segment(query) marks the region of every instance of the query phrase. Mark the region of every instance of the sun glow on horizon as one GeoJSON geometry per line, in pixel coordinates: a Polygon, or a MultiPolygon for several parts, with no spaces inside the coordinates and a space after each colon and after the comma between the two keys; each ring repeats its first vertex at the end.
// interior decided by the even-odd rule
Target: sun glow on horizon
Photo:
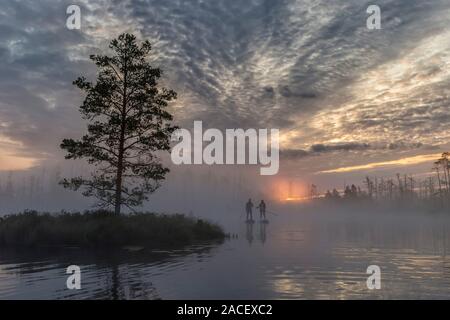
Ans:
{"type": "Polygon", "coordinates": [[[270,194],[273,201],[282,202],[305,202],[311,200],[311,197],[307,195],[308,193],[308,188],[304,182],[299,179],[279,179],[271,184],[270,194]]]}
{"type": "Polygon", "coordinates": [[[303,202],[311,200],[311,198],[309,197],[288,197],[283,201],[290,202],[303,202]]]}

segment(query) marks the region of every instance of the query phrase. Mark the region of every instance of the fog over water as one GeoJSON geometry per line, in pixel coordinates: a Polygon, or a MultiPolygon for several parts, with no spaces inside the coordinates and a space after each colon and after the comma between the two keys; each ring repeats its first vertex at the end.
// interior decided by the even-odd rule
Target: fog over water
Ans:
{"type": "Polygon", "coordinates": [[[222,243],[201,244],[180,250],[170,251],[143,251],[123,253],[90,253],[74,248],[67,248],[56,253],[40,249],[32,252],[2,250],[0,257],[0,298],[77,299],[93,298],[114,299],[264,299],[268,298],[283,299],[343,299],[396,298],[449,299],[450,273],[450,219],[446,216],[406,212],[393,214],[375,210],[371,212],[343,210],[339,212],[305,206],[292,205],[276,207],[277,215],[270,215],[268,224],[258,223],[246,225],[239,216],[239,212],[229,211],[227,217],[222,216],[222,222],[230,232],[236,233],[238,238],[227,239],[222,243]],[[82,290],[69,291],[65,287],[66,276],[65,268],[75,262],[82,269],[82,290]],[[381,270],[381,290],[369,290],[366,285],[367,275],[366,270],[369,265],[378,265],[381,270]]]}
{"type": "MultiPolygon", "coordinates": [[[[138,210],[172,213],[194,214],[213,218],[223,212],[243,208],[246,200],[250,197],[257,199],[262,198],[271,199],[279,196],[275,194],[270,194],[274,187],[272,177],[259,176],[259,166],[175,166],[171,165],[171,171],[156,192],[150,195],[149,200],[134,210],[138,210]]],[[[39,167],[33,170],[5,172],[0,172],[0,215],[30,209],[55,212],[63,210],[69,211],[90,209],[94,208],[96,202],[95,198],[85,198],[80,193],[67,190],[57,183],[63,178],[76,176],[81,172],[88,176],[90,169],[87,165],[80,164],[72,167],[65,166],[39,167]]]]}
{"type": "MultiPolygon", "coordinates": [[[[2,249],[0,255],[0,299],[18,298],[57,299],[174,299],[220,299],[293,299],[398,298],[450,299],[450,216],[444,212],[435,212],[412,207],[397,207],[380,202],[376,205],[363,202],[303,201],[279,201],[288,194],[302,195],[302,184],[288,183],[294,179],[267,178],[259,176],[257,168],[195,167],[176,167],[162,186],[141,209],[159,212],[178,212],[216,222],[231,236],[222,243],[204,243],[176,250],[151,250],[103,252],[87,251],[75,248],[61,248],[55,251],[43,248],[31,251],[2,249]],[[255,204],[262,198],[266,199],[268,223],[260,223],[258,213],[254,212],[255,224],[245,224],[244,204],[250,196],[255,204]],[[65,268],[71,264],[80,265],[82,272],[82,291],[67,291],[65,268]],[[381,268],[382,289],[368,290],[366,269],[371,265],[377,265],[381,268]]],[[[5,214],[30,208],[55,212],[62,210],[81,210],[91,208],[92,202],[78,193],[64,190],[56,184],[60,177],[75,173],[55,167],[51,169],[1,174],[1,213],[5,214]]]]}

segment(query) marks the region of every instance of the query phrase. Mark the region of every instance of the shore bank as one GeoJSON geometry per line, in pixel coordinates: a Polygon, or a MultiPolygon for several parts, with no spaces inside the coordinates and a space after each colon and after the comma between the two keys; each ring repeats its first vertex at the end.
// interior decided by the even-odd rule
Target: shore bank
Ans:
{"type": "Polygon", "coordinates": [[[9,215],[0,218],[0,246],[68,246],[91,247],[111,247],[140,246],[148,248],[169,247],[178,247],[192,244],[199,241],[218,240],[224,239],[225,235],[221,227],[204,220],[190,217],[180,214],[137,213],[116,215],[112,211],[102,210],[88,211],[82,213],[41,213],[34,211],[27,211],[22,213],[9,215]]]}

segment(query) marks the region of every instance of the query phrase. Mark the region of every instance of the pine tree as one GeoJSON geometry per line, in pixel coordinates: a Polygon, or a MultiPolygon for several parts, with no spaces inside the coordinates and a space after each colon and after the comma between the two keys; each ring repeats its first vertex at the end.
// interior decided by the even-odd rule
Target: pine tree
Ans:
{"type": "Polygon", "coordinates": [[[61,148],[67,151],[66,159],[86,158],[89,163],[95,165],[95,169],[90,178],[78,177],[62,180],[62,185],[73,190],[83,189],[83,195],[96,197],[101,207],[114,206],[116,214],[120,214],[122,204],[130,209],[148,199],[148,195],[156,190],[169,170],[163,166],[157,152],[170,150],[170,138],[176,127],[171,125],[172,115],[165,110],[169,101],[176,99],[176,93],[172,90],[160,87],[158,81],[162,73],[161,69],[152,67],[147,60],[152,47],[148,41],[138,44],[134,35],[122,34],[116,39],[112,40],[109,47],[115,53],[111,56],[101,55],[90,55],[99,70],[96,83],[91,83],[81,76],[73,83],[88,94],[79,110],[83,117],[89,122],[86,134],[80,140],[66,139],[62,141],[61,148]]]}

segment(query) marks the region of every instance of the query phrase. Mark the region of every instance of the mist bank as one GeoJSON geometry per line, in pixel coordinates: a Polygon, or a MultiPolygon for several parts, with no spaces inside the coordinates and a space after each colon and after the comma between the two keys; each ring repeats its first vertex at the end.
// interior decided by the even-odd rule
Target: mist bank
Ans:
{"type": "Polygon", "coordinates": [[[353,213],[363,215],[419,215],[430,216],[441,215],[450,217],[450,208],[439,204],[421,201],[379,201],[372,199],[353,199],[351,200],[342,198],[336,199],[318,198],[320,199],[314,199],[296,202],[297,201],[289,201],[281,203],[276,203],[272,204],[273,210],[286,213],[321,213],[338,216],[344,215],[346,213],[353,213]]]}
{"type": "MultiPolygon", "coordinates": [[[[174,212],[220,224],[228,231],[229,221],[238,219],[244,211],[245,204],[249,197],[256,200],[262,199],[274,203],[265,191],[272,192],[270,178],[259,176],[259,166],[189,166],[174,166],[161,186],[142,206],[138,206],[133,210],[145,212],[174,212]],[[266,181],[258,184],[257,181],[266,181]]],[[[57,183],[62,177],[70,177],[84,172],[83,167],[71,169],[64,167],[50,167],[45,170],[39,169],[27,172],[9,172],[0,173],[0,216],[21,212],[30,209],[42,212],[78,212],[95,209],[96,199],[83,196],[80,192],[75,192],[65,189],[57,183]]],[[[130,212],[125,207],[124,213],[130,212]]]]}

